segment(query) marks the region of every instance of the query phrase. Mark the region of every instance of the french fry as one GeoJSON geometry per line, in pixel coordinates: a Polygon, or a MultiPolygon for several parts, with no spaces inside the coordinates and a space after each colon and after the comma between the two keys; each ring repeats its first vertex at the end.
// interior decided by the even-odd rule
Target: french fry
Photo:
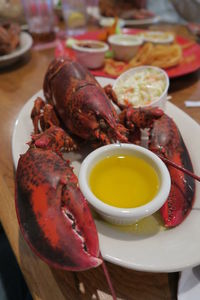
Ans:
{"type": "Polygon", "coordinates": [[[178,65],[182,60],[182,50],[181,46],[175,43],[174,44],[166,45],[155,45],[151,43],[146,43],[140,48],[138,52],[134,58],[130,60],[128,64],[127,63],[111,60],[106,60],[104,70],[107,73],[114,76],[118,76],[119,75],[126,70],[132,67],[140,66],[145,65],[150,65],[159,67],[165,69],[178,65]]]}

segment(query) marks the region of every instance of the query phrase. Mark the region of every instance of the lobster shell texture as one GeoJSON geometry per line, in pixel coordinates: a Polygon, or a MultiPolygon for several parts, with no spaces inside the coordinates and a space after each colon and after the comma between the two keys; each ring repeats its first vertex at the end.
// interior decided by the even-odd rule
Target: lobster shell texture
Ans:
{"type": "Polygon", "coordinates": [[[111,143],[115,141],[127,142],[127,131],[124,126],[119,123],[118,116],[111,102],[108,98],[104,91],[91,73],[78,63],[65,58],[58,58],[51,63],[45,76],[43,88],[45,97],[48,102],[53,105],[57,113],[64,125],[69,131],[85,140],[90,140],[90,143],[102,145],[111,143]]]}
{"type": "Polygon", "coordinates": [[[84,270],[98,266],[102,262],[99,256],[99,245],[97,231],[89,207],[78,186],[78,181],[68,161],[64,160],[57,148],[58,144],[56,139],[63,135],[62,129],[54,126],[47,130],[47,137],[45,140],[45,132],[42,134],[34,135],[32,142],[28,151],[20,157],[18,164],[16,175],[16,195],[15,199],[17,215],[21,230],[25,239],[34,252],[42,259],[50,265],[60,268],[73,271],[84,270]],[[50,144],[55,151],[48,148],[50,144]],[[55,134],[52,134],[52,130],[55,130],[55,134]],[[52,136],[52,142],[48,141],[52,136]],[[56,146],[51,144],[55,141],[56,146]]]}

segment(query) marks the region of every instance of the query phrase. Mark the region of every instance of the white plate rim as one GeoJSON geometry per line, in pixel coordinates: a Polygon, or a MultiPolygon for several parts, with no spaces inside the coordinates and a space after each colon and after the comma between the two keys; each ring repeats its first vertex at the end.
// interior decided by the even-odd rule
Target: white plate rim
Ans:
{"type": "Polygon", "coordinates": [[[122,19],[124,23],[125,26],[130,25],[143,25],[154,24],[160,21],[160,19],[161,19],[159,15],[155,16],[154,17],[141,20],[130,20],[122,19]]]}
{"type": "MultiPolygon", "coordinates": [[[[195,240],[195,236],[199,233],[200,217],[199,215],[200,207],[200,186],[197,186],[198,190],[196,192],[196,200],[193,208],[190,214],[183,223],[174,229],[159,233],[159,239],[157,238],[153,241],[159,248],[158,254],[162,255],[156,258],[157,263],[147,263],[133,257],[124,258],[122,252],[118,251],[117,245],[119,249],[123,244],[130,246],[129,240],[120,240],[119,237],[121,234],[115,232],[118,238],[111,236],[105,235],[104,224],[102,228],[101,222],[97,221],[96,224],[98,229],[99,235],[101,253],[105,260],[124,267],[140,271],[157,272],[173,272],[180,271],[186,268],[195,266],[200,263],[200,242],[194,241],[195,243],[187,253],[185,248],[188,244],[188,240],[191,233],[190,227],[193,226],[197,230],[192,234],[195,240]],[[178,262],[174,261],[173,256],[163,247],[170,246],[171,251],[176,250],[177,246],[169,243],[172,234],[175,238],[179,237],[179,242],[182,237],[183,247],[177,251],[181,250],[180,255],[176,254],[178,262]],[[163,251],[167,254],[163,257],[163,251]],[[167,262],[165,260],[169,255],[169,258],[167,262]],[[119,252],[117,255],[112,251],[119,252]],[[189,230],[184,230],[189,227],[189,230]],[[180,256],[181,260],[178,256],[180,256]]],[[[192,138],[190,133],[191,129],[193,133],[200,133],[200,126],[191,117],[171,103],[167,103],[167,113],[179,123],[179,129],[184,131],[181,127],[184,125],[182,120],[189,124],[189,131],[188,138],[192,138]]],[[[21,109],[14,126],[12,138],[12,153],[15,166],[19,157],[15,150],[16,144],[16,136],[20,120],[25,111],[37,96],[42,96],[43,94],[41,89],[40,91],[30,98],[21,109]]],[[[200,141],[196,138],[193,146],[191,142],[186,145],[192,149],[191,152],[196,158],[195,154],[196,144],[200,145],[200,141]]],[[[115,81],[109,78],[97,77],[101,84],[113,83],[115,81]]],[[[135,247],[139,245],[143,239],[136,240],[131,242],[135,247]]],[[[199,172],[200,167],[197,163],[194,167],[195,172],[199,172]]],[[[151,249],[153,245],[150,240],[150,253],[154,256],[151,249]]],[[[134,253],[135,249],[131,249],[131,254],[134,253]]],[[[194,166],[194,158],[191,156],[193,164],[194,166]]],[[[106,226],[106,230],[110,231],[106,226]]],[[[113,233],[112,229],[111,233],[113,233]]]]}
{"type": "Polygon", "coordinates": [[[3,62],[9,61],[9,60],[20,57],[21,56],[28,51],[29,51],[32,46],[33,42],[31,35],[25,32],[21,32],[20,35],[20,44],[15,50],[8,54],[1,56],[0,57],[0,63],[3,62]],[[25,43],[22,47],[22,40],[26,42],[25,43]]]}

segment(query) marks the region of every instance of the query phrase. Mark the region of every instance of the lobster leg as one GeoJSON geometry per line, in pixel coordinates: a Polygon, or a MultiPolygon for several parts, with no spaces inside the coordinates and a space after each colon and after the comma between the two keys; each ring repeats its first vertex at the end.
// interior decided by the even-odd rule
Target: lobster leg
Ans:
{"type": "Polygon", "coordinates": [[[146,109],[138,108],[134,108],[131,106],[126,107],[128,108],[123,109],[121,113],[119,115],[120,122],[129,130],[129,139],[128,137],[129,142],[136,144],[140,144],[141,142],[141,129],[143,129],[148,128],[148,129],[152,128],[154,123],[156,119],[158,119],[164,114],[162,110],[158,108],[146,109]]]}
{"type": "Polygon", "coordinates": [[[34,102],[34,106],[31,113],[31,118],[33,122],[34,129],[34,133],[39,133],[42,131],[44,131],[52,125],[58,126],[59,128],[60,124],[60,123],[56,115],[52,105],[48,104],[46,104],[42,98],[38,97],[34,102]]]}

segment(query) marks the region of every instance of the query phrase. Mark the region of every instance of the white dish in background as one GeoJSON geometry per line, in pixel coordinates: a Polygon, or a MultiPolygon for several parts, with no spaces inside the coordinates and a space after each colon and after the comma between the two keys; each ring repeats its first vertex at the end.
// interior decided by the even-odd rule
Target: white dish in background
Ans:
{"type": "MultiPolygon", "coordinates": [[[[121,266],[136,270],[154,272],[173,272],[183,270],[184,268],[196,266],[200,263],[200,241],[199,237],[200,231],[200,184],[196,181],[196,189],[195,202],[192,210],[184,222],[177,227],[170,230],[160,231],[154,231],[148,234],[136,232],[123,232],[118,229],[99,219],[95,219],[99,237],[101,252],[105,260],[121,266]]],[[[166,109],[166,113],[174,119],[181,132],[191,157],[195,173],[200,174],[199,152],[200,146],[200,126],[191,118],[185,113],[174,105],[167,102],[166,109]]],[[[15,123],[12,140],[12,156],[16,168],[20,153],[24,153],[28,147],[25,143],[30,140],[30,134],[33,129],[32,123],[30,118],[30,114],[34,101],[37,96],[43,97],[43,92],[40,91],[30,98],[22,108],[15,123]]],[[[79,153],[70,153],[66,156],[71,160],[76,174],[78,174],[80,166],[80,162],[83,158],[83,154],[79,153]]],[[[109,78],[97,77],[97,79],[102,86],[109,84],[113,84],[114,80],[109,78]]]]}
{"type": "Polygon", "coordinates": [[[20,35],[20,45],[13,51],[9,54],[8,54],[1,56],[0,57],[0,67],[5,67],[11,65],[17,61],[19,59],[26,53],[31,49],[33,41],[31,35],[25,32],[21,32],[20,35]]]}
{"type": "Polygon", "coordinates": [[[115,34],[108,37],[108,42],[110,45],[114,53],[115,58],[119,60],[128,61],[133,58],[136,54],[139,48],[139,46],[141,46],[143,42],[143,40],[139,35],[119,34],[115,34]]]}
{"type": "Polygon", "coordinates": [[[90,69],[94,69],[99,68],[104,64],[104,60],[105,54],[109,49],[108,45],[106,43],[98,41],[92,40],[81,40],[72,44],[72,48],[74,51],[78,61],[86,67],[90,69]],[[84,45],[94,45],[99,46],[101,47],[91,48],[82,46],[84,45]]]}
{"type": "Polygon", "coordinates": [[[145,25],[149,25],[158,23],[161,19],[161,17],[159,16],[155,16],[151,18],[148,18],[140,20],[128,19],[130,20],[123,19],[124,25],[125,26],[133,26],[142,25],[140,26],[145,25]]]}
{"type": "MultiPolygon", "coordinates": [[[[158,16],[157,16],[147,19],[138,20],[134,19],[124,19],[120,18],[118,19],[118,23],[119,27],[130,26],[148,25],[158,23],[160,21],[160,17],[158,16]]],[[[102,16],[99,18],[99,22],[100,26],[104,27],[108,27],[113,25],[115,20],[115,19],[111,17],[106,17],[102,16]]]]}
{"type": "Polygon", "coordinates": [[[140,34],[140,35],[143,39],[145,42],[149,42],[159,44],[169,44],[173,42],[174,40],[174,34],[169,32],[151,31],[147,31],[145,32],[140,34]]]}
{"type": "MultiPolygon", "coordinates": [[[[149,25],[157,23],[161,20],[161,17],[159,16],[155,16],[147,19],[138,20],[134,19],[125,19],[119,18],[118,20],[120,28],[121,27],[126,26],[149,25]]],[[[115,19],[111,17],[105,17],[100,14],[99,9],[97,6],[91,7],[93,6],[89,6],[88,8],[87,6],[87,13],[92,17],[98,20],[99,20],[99,24],[103,27],[108,27],[113,25],[115,19]]]]}

